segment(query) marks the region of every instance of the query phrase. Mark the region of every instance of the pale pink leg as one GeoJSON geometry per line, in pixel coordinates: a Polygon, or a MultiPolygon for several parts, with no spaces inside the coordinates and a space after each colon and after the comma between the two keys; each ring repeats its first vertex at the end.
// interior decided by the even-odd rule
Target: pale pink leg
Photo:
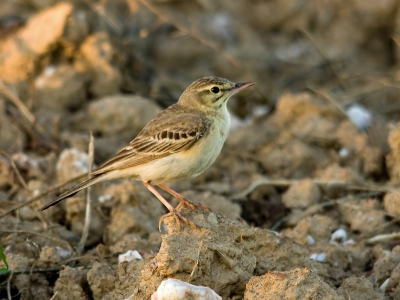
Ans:
{"type": "Polygon", "coordinates": [[[180,220],[184,221],[184,222],[193,227],[198,228],[198,226],[194,223],[183,216],[159,193],[149,182],[143,182],[144,186],[150,190],[167,208],[170,212],[168,214],[164,215],[160,218],[159,225],[159,230],[163,219],[168,216],[173,215],[177,221],[177,222],[180,226],[180,220]]]}
{"type": "Polygon", "coordinates": [[[163,189],[170,194],[179,200],[180,200],[180,202],[177,208],[178,209],[179,209],[181,205],[186,204],[192,207],[193,208],[197,208],[204,209],[208,211],[210,211],[210,208],[207,207],[197,203],[191,201],[182,195],[176,192],[170,188],[162,184],[159,184],[158,186],[163,189]]]}

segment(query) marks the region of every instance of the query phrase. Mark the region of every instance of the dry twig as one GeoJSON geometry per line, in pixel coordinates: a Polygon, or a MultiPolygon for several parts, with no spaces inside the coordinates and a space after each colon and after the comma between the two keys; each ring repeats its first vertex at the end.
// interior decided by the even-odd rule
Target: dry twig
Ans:
{"type": "MultiPolygon", "coordinates": [[[[88,237],[91,220],[91,209],[92,207],[90,193],[92,188],[88,187],[86,193],[86,205],[85,220],[81,238],[76,251],[75,255],[79,256],[82,252],[88,237]]],[[[88,179],[90,178],[93,163],[94,155],[94,138],[92,132],[90,134],[90,140],[88,152],[89,152],[88,159],[88,179]]]]}
{"type": "Polygon", "coordinates": [[[48,134],[42,126],[36,122],[36,118],[29,110],[26,106],[14,93],[1,79],[0,81],[0,90],[10,102],[16,106],[18,110],[24,118],[30,125],[31,128],[37,130],[39,138],[44,141],[46,145],[50,147],[53,151],[58,149],[58,145],[50,139],[48,134]]]}
{"type": "Polygon", "coordinates": [[[104,20],[111,28],[117,32],[121,32],[122,30],[119,25],[114,22],[107,14],[104,6],[99,3],[93,3],[92,1],[88,0],[83,0],[84,3],[88,6],[104,20]]]}
{"type": "Polygon", "coordinates": [[[398,233],[385,234],[381,234],[368,239],[367,242],[367,244],[375,244],[381,242],[386,242],[390,240],[396,239],[400,239],[400,232],[396,232],[398,233]]]}
{"type": "Polygon", "coordinates": [[[348,88],[348,84],[341,79],[338,72],[325,52],[313,36],[308,30],[304,29],[300,30],[306,38],[307,37],[309,40],[314,46],[317,51],[323,59],[327,62],[328,62],[329,67],[339,83],[342,88],[344,89],[348,88]]]}
{"type": "Polygon", "coordinates": [[[35,235],[52,241],[61,244],[65,244],[70,252],[71,250],[72,252],[72,248],[69,243],[63,240],[50,236],[40,233],[31,231],[23,230],[8,230],[0,229],[0,233],[11,233],[16,234],[14,233],[23,234],[35,235]]]}
{"type": "Polygon", "coordinates": [[[66,182],[56,186],[37,196],[31,199],[26,202],[22,203],[0,215],[0,219],[24,207],[41,199],[41,198],[49,195],[74,182],[79,181],[86,177],[86,175],[80,175],[66,182]]]}
{"type": "Polygon", "coordinates": [[[12,300],[11,289],[11,281],[14,274],[14,272],[15,271],[11,270],[10,274],[7,280],[7,294],[8,300],[12,300]]]}
{"type": "Polygon", "coordinates": [[[58,293],[58,291],[56,291],[52,297],[51,296],[50,300],[54,300],[56,297],[58,293]]]}
{"type": "Polygon", "coordinates": [[[32,293],[31,286],[33,270],[40,257],[41,248],[35,243],[31,241],[28,238],[27,242],[32,245],[35,249],[35,258],[33,263],[30,269],[28,281],[27,291],[28,290],[29,299],[35,299],[32,293]]]}
{"type": "Polygon", "coordinates": [[[1,153],[8,158],[13,169],[17,176],[17,177],[21,184],[24,188],[24,189],[29,190],[29,189],[26,183],[18,169],[11,155],[9,155],[6,151],[2,150],[0,150],[1,153]]]}
{"type": "Polygon", "coordinates": [[[323,91],[316,89],[310,88],[312,87],[307,87],[309,90],[318,95],[329,101],[339,112],[347,118],[348,118],[348,116],[347,114],[337,102],[327,93],[323,91]]]}
{"type": "MultiPolygon", "coordinates": [[[[296,216],[296,220],[300,220],[308,216],[313,215],[323,210],[323,208],[332,206],[341,203],[357,199],[362,199],[367,197],[371,197],[379,195],[382,192],[367,192],[369,193],[364,193],[357,195],[346,195],[346,196],[331,200],[325,201],[321,203],[316,204],[309,207],[299,216],[296,216]]],[[[273,231],[278,230],[278,229],[281,225],[290,220],[293,219],[292,215],[289,215],[282,218],[273,225],[273,226],[269,229],[273,231]]]]}
{"type": "MultiPolygon", "coordinates": [[[[229,199],[234,200],[242,199],[252,192],[258,187],[264,185],[281,186],[285,187],[299,182],[302,180],[280,179],[273,179],[262,177],[252,182],[248,188],[243,191],[233,195],[229,199]]],[[[313,179],[314,183],[321,186],[344,186],[351,185],[353,182],[342,180],[331,180],[313,179]]]]}

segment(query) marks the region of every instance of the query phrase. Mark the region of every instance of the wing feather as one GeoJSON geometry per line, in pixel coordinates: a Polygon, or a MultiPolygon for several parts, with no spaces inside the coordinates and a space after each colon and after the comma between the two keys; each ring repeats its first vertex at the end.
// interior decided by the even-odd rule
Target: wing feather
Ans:
{"type": "Polygon", "coordinates": [[[146,163],[178,152],[186,150],[193,146],[199,139],[207,133],[211,124],[210,120],[205,118],[203,114],[186,112],[184,113],[175,112],[177,113],[168,112],[168,110],[174,110],[174,105],[161,113],[144,128],[135,139],[131,141],[129,145],[118,152],[115,156],[100,167],[99,169],[92,173],[92,175],[98,175],[109,171],[131,167],[146,163]]]}

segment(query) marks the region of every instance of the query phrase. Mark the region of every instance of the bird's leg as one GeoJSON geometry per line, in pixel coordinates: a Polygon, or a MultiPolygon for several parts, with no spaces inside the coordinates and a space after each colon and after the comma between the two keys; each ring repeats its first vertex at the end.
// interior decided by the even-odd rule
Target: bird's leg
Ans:
{"type": "Polygon", "coordinates": [[[180,214],[152,185],[148,182],[143,182],[144,186],[154,194],[167,208],[170,212],[164,215],[160,218],[159,225],[159,229],[161,228],[161,224],[163,219],[168,216],[173,215],[177,221],[177,222],[180,227],[180,220],[184,221],[186,223],[191,226],[195,228],[199,228],[196,224],[180,214]]]}
{"type": "Polygon", "coordinates": [[[177,207],[178,210],[181,205],[186,204],[193,208],[197,208],[204,209],[208,211],[211,209],[198,203],[192,202],[182,195],[176,192],[170,188],[162,184],[159,184],[158,186],[163,189],[170,194],[179,200],[181,201],[177,207]]]}

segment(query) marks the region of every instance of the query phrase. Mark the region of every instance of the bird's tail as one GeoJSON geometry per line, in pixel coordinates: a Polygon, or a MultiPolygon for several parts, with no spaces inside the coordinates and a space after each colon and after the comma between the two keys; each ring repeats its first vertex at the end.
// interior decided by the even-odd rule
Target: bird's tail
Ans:
{"type": "Polygon", "coordinates": [[[43,211],[52,206],[65,199],[74,195],[80,191],[88,187],[101,181],[102,181],[101,176],[95,176],[91,178],[84,181],[74,188],[63,193],[55,199],[50,202],[39,209],[38,211],[43,211]]]}

